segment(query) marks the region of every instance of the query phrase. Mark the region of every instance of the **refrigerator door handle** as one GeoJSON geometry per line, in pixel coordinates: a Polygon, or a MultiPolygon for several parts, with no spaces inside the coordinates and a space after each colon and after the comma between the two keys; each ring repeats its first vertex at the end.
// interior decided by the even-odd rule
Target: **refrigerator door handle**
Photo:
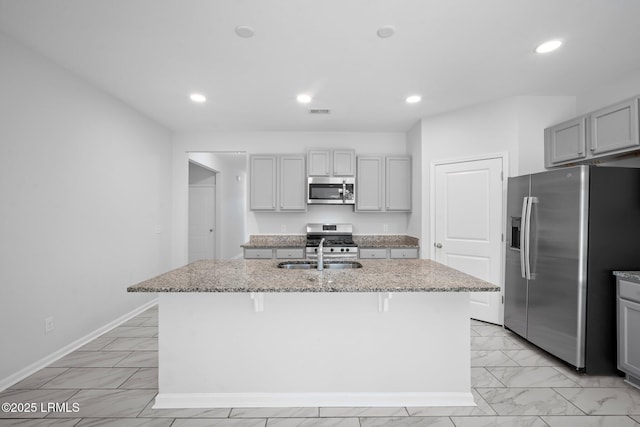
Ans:
{"type": "Polygon", "coordinates": [[[526,236],[525,245],[525,267],[526,279],[530,280],[532,278],[531,269],[530,259],[531,239],[531,215],[533,204],[538,202],[537,197],[528,197],[526,211],[525,232],[526,236]]]}
{"type": "Polygon", "coordinates": [[[521,219],[520,236],[520,260],[521,274],[522,278],[527,278],[526,267],[525,267],[528,256],[526,252],[526,239],[527,241],[526,226],[527,223],[526,216],[529,197],[524,197],[523,199],[521,219]]]}

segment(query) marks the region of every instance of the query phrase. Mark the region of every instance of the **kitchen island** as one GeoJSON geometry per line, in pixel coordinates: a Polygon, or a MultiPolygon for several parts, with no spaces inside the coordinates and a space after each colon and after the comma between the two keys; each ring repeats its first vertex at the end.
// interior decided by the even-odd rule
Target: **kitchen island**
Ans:
{"type": "Polygon", "coordinates": [[[363,268],[338,270],[290,270],[278,268],[277,260],[207,260],[193,263],[128,288],[128,292],[159,292],[159,391],[154,408],[256,407],[283,406],[461,406],[474,404],[470,391],[469,292],[499,291],[498,287],[430,260],[360,260],[363,268]]]}

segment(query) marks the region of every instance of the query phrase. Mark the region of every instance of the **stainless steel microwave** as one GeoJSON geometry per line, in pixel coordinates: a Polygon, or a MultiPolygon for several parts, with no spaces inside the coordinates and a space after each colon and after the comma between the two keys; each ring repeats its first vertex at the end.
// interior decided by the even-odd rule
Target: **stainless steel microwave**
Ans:
{"type": "Polygon", "coordinates": [[[355,178],[351,177],[308,177],[308,204],[336,204],[355,205],[355,178]]]}

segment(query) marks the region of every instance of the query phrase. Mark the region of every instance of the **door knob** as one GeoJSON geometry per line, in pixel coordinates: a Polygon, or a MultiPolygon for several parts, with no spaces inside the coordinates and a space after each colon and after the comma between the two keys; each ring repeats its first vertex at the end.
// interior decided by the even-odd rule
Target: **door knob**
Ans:
{"type": "Polygon", "coordinates": [[[434,246],[439,249],[440,248],[442,248],[442,244],[440,243],[434,243],[434,246]]]}

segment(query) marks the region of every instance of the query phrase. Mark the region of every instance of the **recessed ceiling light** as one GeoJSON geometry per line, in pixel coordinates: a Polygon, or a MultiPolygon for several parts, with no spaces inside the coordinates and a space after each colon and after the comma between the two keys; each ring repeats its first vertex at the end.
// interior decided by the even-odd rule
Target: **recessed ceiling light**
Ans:
{"type": "Polygon", "coordinates": [[[312,98],[310,95],[306,94],[299,94],[296,99],[297,99],[298,102],[303,104],[307,104],[311,102],[312,98]]]}
{"type": "Polygon", "coordinates": [[[190,99],[194,102],[198,103],[202,103],[206,102],[206,98],[204,95],[197,93],[193,93],[190,95],[190,99]]]}
{"type": "Polygon", "coordinates": [[[421,101],[421,96],[419,95],[411,95],[406,98],[406,102],[410,104],[412,104],[417,103],[421,101]]]}
{"type": "Polygon", "coordinates": [[[392,37],[395,33],[395,28],[390,25],[386,25],[381,27],[377,30],[377,36],[380,38],[387,38],[392,37]]]}
{"type": "Polygon", "coordinates": [[[562,44],[563,43],[559,40],[553,40],[542,43],[537,48],[536,46],[535,52],[538,53],[547,53],[555,50],[559,48],[562,44]]]}
{"type": "Polygon", "coordinates": [[[246,26],[242,25],[244,26],[239,26],[235,27],[235,32],[239,37],[246,38],[250,38],[254,36],[255,32],[253,28],[249,26],[246,26]]]}

